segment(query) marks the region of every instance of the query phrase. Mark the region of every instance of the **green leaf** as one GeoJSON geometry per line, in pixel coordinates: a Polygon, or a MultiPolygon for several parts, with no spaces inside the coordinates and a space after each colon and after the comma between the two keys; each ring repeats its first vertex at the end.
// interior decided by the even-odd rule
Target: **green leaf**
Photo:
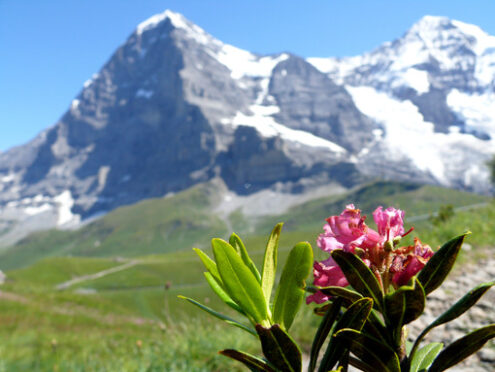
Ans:
{"type": "Polygon", "coordinates": [[[347,372],[349,364],[350,354],[349,350],[346,350],[341,356],[339,359],[339,364],[338,364],[336,372],[347,372]]]}
{"type": "Polygon", "coordinates": [[[218,271],[217,264],[205,253],[199,249],[197,248],[193,248],[193,249],[199,257],[203,263],[205,267],[212,275],[218,283],[222,286],[223,286],[223,284],[222,280],[218,271]]]}
{"type": "Polygon", "coordinates": [[[372,272],[360,258],[352,253],[341,250],[334,250],[331,255],[343,272],[347,280],[355,290],[365,297],[372,297],[374,304],[378,309],[383,309],[383,292],[375,276],[372,272]]]}
{"type": "Polygon", "coordinates": [[[414,352],[419,345],[420,341],[426,336],[426,334],[436,327],[446,323],[460,316],[470,308],[475,305],[480,298],[485,294],[488,289],[495,285],[495,281],[484,283],[477,286],[472,289],[459,300],[455,304],[442,314],[433,322],[424,329],[415,341],[411,354],[412,357],[414,352]]]}
{"type": "Polygon", "coordinates": [[[455,365],[463,360],[483,347],[486,342],[495,337],[495,324],[492,324],[476,330],[457,340],[444,349],[441,352],[434,361],[428,371],[431,372],[441,372],[455,365]]]}
{"type": "Polygon", "coordinates": [[[362,329],[362,332],[368,334],[384,343],[391,345],[395,345],[395,341],[393,339],[389,339],[386,337],[392,337],[383,323],[381,317],[377,311],[373,308],[365,324],[362,329]]]}
{"type": "Polygon", "coordinates": [[[280,223],[275,226],[268,240],[264,256],[262,272],[261,277],[261,285],[262,289],[266,302],[266,303],[270,303],[271,293],[274,283],[276,274],[277,264],[278,244],[281,231],[283,225],[284,224],[280,223]]]}
{"type": "Polygon", "coordinates": [[[242,329],[254,335],[256,335],[256,333],[252,329],[245,325],[237,321],[210,308],[190,298],[183,296],[179,295],[178,297],[182,299],[186,300],[213,316],[226,322],[227,323],[242,329]]]}
{"type": "Polygon", "coordinates": [[[468,233],[463,234],[452,239],[443,245],[429,260],[419,273],[418,278],[422,285],[427,296],[429,294],[441,285],[451,270],[454,264],[465,237],[468,233]]]}
{"type": "Polygon", "coordinates": [[[316,288],[326,295],[330,296],[341,297],[346,299],[350,301],[350,303],[353,303],[358,300],[364,297],[359,293],[347,288],[335,286],[327,286],[329,287],[324,287],[316,288]]]}
{"type": "Polygon", "coordinates": [[[375,371],[386,372],[401,372],[399,358],[392,348],[378,340],[353,329],[342,329],[336,333],[335,338],[341,342],[348,344],[351,352],[369,366],[373,367],[375,371]]]}
{"type": "Polygon", "coordinates": [[[255,323],[269,325],[268,316],[268,308],[259,283],[255,277],[231,245],[220,239],[213,239],[212,244],[213,250],[217,264],[218,270],[225,286],[225,290],[230,297],[240,306],[245,313],[251,316],[255,323]]]}
{"type": "Polygon", "coordinates": [[[357,368],[362,371],[367,372],[377,372],[374,367],[372,367],[365,363],[359,359],[358,359],[351,356],[349,358],[349,364],[357,368]]]}
{"type": "MultiPolygon", "coordinates": [[[[359,331],[362,329],[371,311],[373,304],[373,299],[365,297],[352,304],[344,313],[334,327],[333,334],[344,328],[355,329],[359,331]]],[[[328,345],[325,353],[318,370],[320,372],[325,372],[332,369],[346,350],[346,346],[332,337],[328,345]]]]}
{"type": "Polygon", "coordinates": [[[244,312],[232,299],[223,289],[214,278],[212,274],[208,272],[205,272],[204,275],[208,283],[214,292],[219,296],[222,301],[235,310],[244,315],[246,314],[244,312]]]}
{"type": "Polygon", "coordinates": [[[480,298],[485,294],[488,289],[495,285],[495,281],[483,283],[473,288],[445,312],[436,319],[430,326],[435,327],[450,321],[460,316],[470,308],[475,305],[480,298]]]}
{"type": "Polygon", "coordinates": [[[310,244],[306,242],[297,243],[290,252],[283,270],[275,297],[273,309],[273,322],[280,324],[283,329],[289,330],[290,327],[304,299],[305,291],[305,281],[312,271],[313,259],[313,252],[310,244]]]}
{"type": "Polygon", "coordinates": [[[331,308],[331,303],[328,303],[324,305],[319,307],[315,307],[313,310],[314,314],[321,317],[325,316],[326,312],[331,308]]]}
{"type": "Polygon", "coordinates": [[[276,324],[267,329],[257,323],[256,328],[261,344],[263,353],[269,362],[276,368],[282,371],[299,372],[302,370],[302,358],[300,349],[290,336],[276,324]]]}
{"type": "Polygon", "coordinates": [[[424,311],[426,299],[424,291],[420,283],[416,277],[413,277],[410,284],[399,287],[399,288],[385,297],[385,316],[388,320],[393,332],[395,345],[399,347],[401,340],[401,334],[403,326],[418,318],[424,311]]]}
{"type": "Polygon", "coordinates": [[[276,370],[271,367],[263,360],[257,357],[244,352],[232,349],[226,349],[219,352],[220,354],[240,362],[247,366],[251,371],[260,372],[276,372],[276,370]]]}
{"type": "Polygon", "coordinates": [[[421,348],[410,362],[410,368],[409,372],[425,372],[432,363],[435,358],[442,349],[444,345],[441,343],[430,343],[421,348]]]}
{"type": "Polygon", "coordinates": [[[320,324],[313,340],[310,355],[310,361],[308,369],[308,372],[313,372],[315,368],[318,358],[319,352],[338,316],[339,316],[342,303],[342,298],[336,298],[331,305],[327,310],[320,324]]]}
{"type": "Polygon", "coordinates": [[[241,258],[246,265],[251,271],[261,284],[261,276],[258,270],[248,254],[244,244],[241,239],[237,234],[233,233],[232,234],[229,239],[229,243],[234,247],[241,257],[241,258]]]}

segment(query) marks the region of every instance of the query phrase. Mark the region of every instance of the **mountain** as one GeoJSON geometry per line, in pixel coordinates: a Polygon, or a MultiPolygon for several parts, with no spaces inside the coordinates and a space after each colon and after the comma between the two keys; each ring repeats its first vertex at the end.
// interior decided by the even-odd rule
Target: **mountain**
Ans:
{"type": "Polygon", "coordinates": [[[70,227],[120,206],[177,192],[212,179],[222,179],[232,194],[245,195],[272,190],[283,193],[311,193],[314,187],[328,183],[347,188],[371,178],[384,178],[435,184],[481,192],[490,190],[485,162],[495,151],[494,99],[495,39],[474,26],[438,17],[424,17],[402,37],[362,56],[339,59],[302,58],[289,53],[260,56],[221,42],[177,13],[166,11],[141,23],[98,73],[89,80],[57,123],[26,144],[0,154],[0,232],[4,231],[3,242],[10,242],[29,231],[54,226],[70,227]]]}
{"type": "Polygon", "coordinates": [[[383,166],[388,162],[396,164],[398,159],[404,157],[439,184],[481,192],[488,192],[490,188],[485,163],[495,152],[495,36],[489,35],[476,26],[442,17],[425,16],[400,38],[392,42],[386,43],[370,53],[348,58],[310,58],[310,62],[340,85],[344,85],[360,111],[382,126],[375,145],[364,150],[362,161],[374,163],[375,168],[395,178],[395,169],[390,170],[383,166]]]}

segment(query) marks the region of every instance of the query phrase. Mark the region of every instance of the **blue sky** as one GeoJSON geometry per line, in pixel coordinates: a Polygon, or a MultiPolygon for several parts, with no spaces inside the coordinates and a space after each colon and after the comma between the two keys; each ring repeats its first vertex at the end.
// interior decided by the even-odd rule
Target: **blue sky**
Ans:
{"type": "Polygon", "coordinates": [[[400,37],[413,23],[426,14],[441,15],[478,25],[495,36],[495,0],[448,0],[444,1],[402,0],[340,0],[247,0],[144,0],[138,1],[116,0],[30,0],[0,0],[0,151],[25,143],[42,130],[54,124],[65,111],[86,80],[104,64],[115,50],[131,33],[138,23],[155,14],[170,9],[182,14],[222,41],[258,53],[265,54],[287,51],[306,57],[344,56],[360,54],[376,47],[382,43],[400,37]]]}

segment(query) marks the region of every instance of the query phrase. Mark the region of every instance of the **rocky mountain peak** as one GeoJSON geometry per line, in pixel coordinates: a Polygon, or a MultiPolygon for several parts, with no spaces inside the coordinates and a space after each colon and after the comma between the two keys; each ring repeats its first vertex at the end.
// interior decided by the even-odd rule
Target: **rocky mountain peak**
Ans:
{"type": "Polygon", "coordinates": [[[488,50],[495,47],[495,37],[488,34],[478,26],[445,17],[427,15],[422,18],[411,27],[406,33],[404,38],[408,40],[415,38],[421,39],[427,47],[433,50],[443,45],[443,47],[454,44],[458,47],[463,46],[478,56],[482,55],[488,50]]]}
{"type": "Polygon", "coordinates": [[[495,150],[494,98],[488,94],[495,75],[495,55],[491,37],[473,26],[439,17],[424,17],[400,38],[363,55],[349,58],[304,59],[287,52],[262,56],[221,42],[179,14],[166,11],[142,22],[102,68],[84,86],[60,120],[29,143],[0,154],[0,231],[9,229],[14,220],[29,221],[36,228],[56,225],[66,225],[145,198],[162,196],[217,177],[223,178],[232,192],[247,194],[279,185],[285,190],[301,190],[304,185],[333,182],[349,187],[369,176],[439,184],[481,191],[488,189],[485,161],[495,150]]]}
{"type": "Polygon", "coordinates": [[[199,34],[206,34],[206,32],[196,25],[188,20],[182,15],[167,9],[162,13],[156,14],[147,19],[139,24],[136,28],[135,32],[139,35],[149,31],[154,30],[159,26],[164,24],[167,20],[173,27],[182,29],[191,32],[196,32],[199,34]]]}
{"type": "Polygon", "coordinates": [[[422,18],[412,25],[410,29],[405,33],[413,33],[434,32],[438,32],[439,30],[452,28],[452,22],[450,18],[442,16],[425,15],[422,18]]]}

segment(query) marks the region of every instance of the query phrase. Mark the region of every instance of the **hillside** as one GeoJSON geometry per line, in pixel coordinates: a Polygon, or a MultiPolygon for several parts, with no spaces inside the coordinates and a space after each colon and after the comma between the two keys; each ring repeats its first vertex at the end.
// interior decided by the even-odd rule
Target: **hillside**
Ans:
{"type": "Polygon", "coordinates": [[[223,236],[227,234],[225,223],[216,216],[212,216],[210,210],[218,196],[212,183],[195,187],[170,197],[146,200],[130,206],[120,208],[93,222],[77,230],[49,230],[35,233],[23,239],[0,256],[3,268],[25,266],[43,257],[54,256],[122,256],[126,257],[157,253],[172,252],[196,245],[203,246],[208,242],[204,238],[210,236],[223,236]]]}
{"type": "Polygon", "coordinates": [[[376,182],[345,193],[320,198],[300,204],[289,209],[284,213],[271,216],[252,217],[244,214],[241,208],[226,216],[219,217],[213,212],[222,199],[225,191],[221,183],[211,182],[193,187],[183,192],[164,198],[146,200],[131,206],[119,208],[75,231],[67,231],[51,230],[35,233],[22,240],[0,255],[0,269],[8,269],[30,265],[40,258],[58,256],[121,257],[131,257],[187,250],[194,246],[203,248],[208,247],[210,238],[217,236],[227,237],[230,230],[249,236],[264,235],[278,222],[285,221],[285,231],[297,234],[315,236],[319,233],[325,218],[332,214],[339,214],[346,204],[353,202],[368,215],[378,205],[390,205],[407,210],[407,217],[436,213],[441,205],[450,204],[456,207],[476,204],[490,200],[484,196],[432,186],[426,186],[404,183],[376,182]]]}
{"type": "MultiPolygon", "coordinates": [[[[234,364],[217,355],[216,351],[227,346],[237,347],[257,353],[255,340],[239,331],[212,320],[191,305],[176,298],[180,294],[193,297],[215,309],[224,309],[208,287],[202,275],[204,268],[193,252],[188,250],[127,259],[76,257],[52,257],[43,259],[28,267],[7,271],[8,281],[1,287],[0,336],[4,340],[0,359],[7,370],[26,370],[53,371],[54,365],[63,370],[82,371],[91,368],[98,370],[111,369],[160,371],[158,370],[183,371],[237,370],[234,364]],[[93,278],[94,274],[106,272],[127,265],[125,269],[93,278]],[[63,290],[56,289],[60,284],[74,282],[63,290]],[[212,332],[219,337],[209,338],[212,332]]],[[[463,275],[462,287],[471,286],[466,281],[473,266],[465,264],[491,255],[495,233],[495,205],[489,203],[482,208],[456,211],[451,218],[438,225],[431,225],[427,219],[415,222],[416,234],[424,241],[434,246],[467,229],[472,230],[461,256],[463,275]]],[[[429,198],[445,190],[400,184],[390,185],[386,195],[376,195],[376,184],[356,191],[354,195],[362,195],[372,205],[372,196],[386,200],[394,195],[408,205],[407,213],[417,205],[418,211],[425,212],[429,198]],[[405,198],[412,195],[418,196],[414,201],[405,198]]],[[[282,235],[279,262],[283,263],[289,248],[300,240],[314,241],[316,235],[302,231],[284,231],[282,235]]],[[[315,330],[315,320],[310,311],[305,311],[294,327],[295,336],[307,347],[312,335],[308,333],[308,324],[315,330]]],[[[249,251],[259,265],[267,236],[253,236],[244,240],[249,251]]],[[[479,197],[471,199],[472,195],[455,193],[451,196],[468,203],[480,201],[479,197]]],[[[471,327],[477,318],[470,318],[459,325],[471,327]]],[[[440,333],[441,337],[451,338],[456,329],[440,333]]],[[[448,296],[452,294],[460,284],[451,283],[448,296]]],[[[434,297],[433,304],[444,300],[434,297]]],[[[308,215],[299,215],[301,222],[308,215]]],[[[480,273],[473,272],[477,279],[480,273]]]]}

